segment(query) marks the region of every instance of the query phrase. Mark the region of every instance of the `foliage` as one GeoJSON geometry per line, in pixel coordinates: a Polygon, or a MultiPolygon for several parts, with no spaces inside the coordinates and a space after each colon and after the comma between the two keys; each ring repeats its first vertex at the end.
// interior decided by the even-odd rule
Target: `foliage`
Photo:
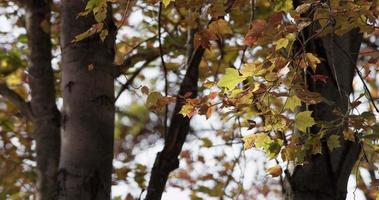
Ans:
{"type": "MultiPolygon", "coordinates": [[[[141,1],[89,0],[86,7],[77,17],[94,16],[95,22],[91,28],[75,37],[72,43],[98,36],[104,41],[108,34],[104,21],[107,14],[106,3],[112,3],[116,23],[119,29],[116,51],[115,64],[124,73],[115,80],[116,89],[128,88],[117,101],[114,177],[114,184],[127,183],[130,188],[128,196],[130,200],[140,194],[135,192],[145,189],[147,176],[152,163],[143,158],[148,154],[150,160],[157,149],[152,146],[160,141],[159,137],[164,135],[165,105],[169,106],[171,115],[176,98],[183,98],[186,102],[179,113],[197,122],[192,127],[193,131],[188,140],[189,144],[180,155],[184,165],[174,173],[168,186],[190,191],[191,199],[205,199],[222,196],[234,199],[241,195],[248,199],[258,194],[267,195],[271,194],[282,195],[276,188],[280,184],[279,177],[283,176],[283,166],[289,163],[304,165],[310,156],[321,153],[322,139],[327,138],[327,145],[330,151],[340,148],[342,140],[362,142],[366,158],[358,162],[360,167],[370,172],[377,170],[374,164],[378,161],[379,126],[374,104],[379,95],[377,75],[379,65],[378,44],[378,1],[345,1],[331,0],[329,4],[310,0],[295,8],[289,0],[257,1],[235,0],[229,12],[225,11],[230,1],[192,0],[153,0],[141,1]],[[333,100],[325,99],[318,93],[309,90],[307,80],[323,84],[335,79],[314,73],[310,79],[306,79],[304,74],[315,72],[323,60],[321,55],[316,55],[302,48],[296,49],[296,41],[308,42],[301,37],[302,29],[318,24],[315,39],[334,32],[338,37],[357,27],[365,36],[359,56],[358,67],[370,91],[366,91],[358,79],[353,84],[355,91],[351,96],[347,114],[335,111],[339,118],[334,121],[316,121],[308,107],[320,103],[333,104],[333,100]],[[177,88],[182,80],[190,47],[207,49],[199,67],[199,98],[188,98],[192,95],[177,96],[177,88]],[[165,97],[163,86],[164,74],[160,67],[159,51],[157,37],[157,18],[160,1],[163,5],[161,16],[163,56],[168,69],[169,95],[165,97]],[[269,173],[273,178],[266,178],[256,184],[243,184],[243,169],[238,169],[241,163],[252,165],[260,162],[262,170],[265,166],[273,166],[256,174],[255,181],[269,173]],[[266,154],[268,160],[249,162],[248,155],[259,154],[261,150],[266,154]],[[189,30],[194,31],[193,41],[186,42],[189,30]],[[336,129],[345,130],[339,135],[329,133],[336,129]],[[318,129],[318,134],[311,134],[309,129],[318,129]],[[229,153],[236,149],[241,149],[237,155],[229,153]],[[207,132],[201,131],[205,127],[212,127],[207,132]]],[[[35,191],[35,156],[30,123],[21,117],[13,104],[4,98],[0,98],[0,155],[0,181],[0,198],[22,199],[35,191]]],[[[24,10],[12,2],[1,2],[2,6],[7,9],[0,11],[12,25],[11,29],[0,33],[5,39],[0,39],[0,84],[4,83],[26,99],[30,97],[28,85],[25,30],[24,10]]],[[[59,2],[54,2],[52,19],[53,61],[58,89],[60,80],[60,51],[57,43],[59,32],[59,2]]],[[[366,186],[361,177],[360,170],[356,170],[357,186],[372,198],[377,190],[374,184],[366,186]]],[[[61,94],[57,94],[57,102],[61,104],[61,94]]]]}

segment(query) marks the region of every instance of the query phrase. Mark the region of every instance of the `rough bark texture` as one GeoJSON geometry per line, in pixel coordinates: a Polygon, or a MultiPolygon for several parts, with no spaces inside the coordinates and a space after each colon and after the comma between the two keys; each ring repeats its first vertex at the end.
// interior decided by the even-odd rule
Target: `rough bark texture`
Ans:
{"type": "Polygon", "coordinates": [[[112,63],[114,58],[114,45],[116,28],[112,20],[110,5],[108,9],[108,15],[104,23],[109,32],[109,34],[103,43],[96,34],[75,44],[71,42],[75,36],[87,30],[95,23],[94,16],[78,17],[78,13],[84,10],[87,1],[71,0],[62,0],[61,30],[62,66],[62,88],[64,103],[63,110],[61,155],[59,169],[59,199],[72,200],[79,199],[83,200],[110,199],[111,180],[113,151],[114,113],[114,88],[112,63]],[[93,65],[93,70],[88,69],[88,65],[93,65]]]}
{"type": "MultiPolygon", "coordinates": [[[[347,112],[349,100],[349,96],[353,90],[352,85],[357,59],[362,37],[358,30],[354,29],[340,37],[332,34],[312,40],[307,44],[306,49],[308,52],[312,52],[322,59],[322,63],[317,68],[316,74],[321,74],[329,77],[327,83],[320,82],[308,81],[309,90],[319,92],[325,98],[334,103],[333,104],[319,103],[308,108],[313,111],[313,115],[316,120],[330,122],[338,118],[333,110],[337,109],[343,113],[347,112]]],[[[322,155],[318,155],[314,156],[309,160],[309,164],[296,167],[293,174],[290,178],[290,187],[286,189],[287,195],[287,199],[294,200],[345,200],[347,192],[347,183],[352,169],[359,155],[361,149],[360,144],[341,140],[341,147],[331,152],[328,148],[326,143],[327,137],[322,140],[322,155]]],[[[315,34],[315,27],[310,27],[303,32],[305,39],[315,34]]],[[[326,134],[330,135],[333,134],[342,135],[342,129],[338,129],[326,134]]],[[[311,129],[312,134],[319,130],[311,129]]]]}
{"type": "Polygon", "coordinates": [[[59,158],[60,144],[60,115],[55,102],[55,81],[53,71],[51,65],[51,50],[50,25],[50,0],[32,0],[25,3],[26,9],[26,25],[28,37],[28,43],[30,52],[29,57],[29,66],[28,71],[30,75],[31,102],[30,105],[33,116],[34,128],[34,137],[36,142],[37,164],[38,181],[37,182],[37,199],[46,200],[50,200],[57,195],[57,175],[59,158]]]}
{"type": "Polygon", "coordinates": [[[165,144],[163,150],[157,154],[151,174],[149,184],[147,190],[146,200],[160,200],[170,173],[179,167],[179,159],[178,157],[181,151],[187,135],[189,131],[190,119],[179,114],[180,111],[185,102],[182,98],[186,93],[191,92],[191,98],[195,98],[197,96],[198,68],[202,57],[204,53],[204,49],[200,47],[195,52],[190,62],[184,79],[180,86],[178,96],[168,132],[165,136],[165,144]]]}

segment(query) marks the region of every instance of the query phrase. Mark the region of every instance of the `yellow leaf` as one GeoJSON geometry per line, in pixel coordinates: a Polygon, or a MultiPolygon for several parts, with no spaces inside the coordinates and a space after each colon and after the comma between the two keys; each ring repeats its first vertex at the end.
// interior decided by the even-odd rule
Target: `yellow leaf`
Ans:
{"type": "Polygon", "coordinates": [[[310,127],[315,124],[315,122],[312,116],[311,117],[312,111],[303,111],[305,112],[300,112],[296,115],[295,120],[295,127],[301,131],[304,132],[306,132],[306,130],[309,126],[310,127]]]}
{"type": "Polygon", "coordinates": [[[289,110],[295,111],[295,109],[299,106],[301,106],[301,100],[295,95],[288,97],[285,107],[286,108],[291,109],[289,110]]]}
{"type": "Polygon", "coordinates": [[[245,64],[244,64],[240,72],[244,77],[255,76],[260,76],[266,73],[267,69],[266,69],[262,67],[262,63],[258,62],[253,63],[245,64]]]}
{"type": "Polygon", "coordinates": [[[289,40],[286,38],[282,38],[273,43],[276,45],[275,51],[276,49],[276,51],[282,48],[286,48],[289,43],[289,40]]]}
{"type": "Polygon", "coordinates": [[[276,177],[281,175],[282,173],[282,169],[280,165],[276,165],[274,166],[269,168],[265,171],[268,173],[273,177],[276,177]]]}
{"type": "Polygon", "coordinates": [[[196,110],[195,109],[191,104],[186,104],[184,105],[183,105],[179,113],[180,115],[181,113],[184,117],[188,116],[187,117],[191,118],[194,114],[196,110]]]}
{"type": "Polygon", "coordinates": [[[217,85],[221,87],[223,87],[227,89],[228,90],[234,89],[236,85],[240,83],[247,78],[243,76],[240,76],[238,71],[236,69],[232,68],[226,68],[226,72],[224,76],[220,79],[217,85]]]}
{"type": "Polygon", "coordinates": [[[173,2],[176,0],[162,0],[162,2],[166,8],[169,4],[171,3],[169,2],[173,2]]]}
{"type": "Polygon", "coordinates": [[[317,67],[317,65],[321,63],[321,62],[314,54],[310,53],[306,53],[306,57],[309,65],[312,67],[313,71],[315,71],[317,67]]]}

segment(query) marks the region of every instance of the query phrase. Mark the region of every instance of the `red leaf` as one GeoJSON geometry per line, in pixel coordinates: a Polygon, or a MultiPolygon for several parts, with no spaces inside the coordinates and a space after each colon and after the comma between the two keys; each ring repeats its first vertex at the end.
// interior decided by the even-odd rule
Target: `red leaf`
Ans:
{"type": "Polygon", "coordinates": [[[329,77],[325,75],[319,74],[314,74],[316,75],[312,75],[311,77],[313,80],[314,81],[321,81],[325,83],[327,82],[327,80],[329,77]]]}

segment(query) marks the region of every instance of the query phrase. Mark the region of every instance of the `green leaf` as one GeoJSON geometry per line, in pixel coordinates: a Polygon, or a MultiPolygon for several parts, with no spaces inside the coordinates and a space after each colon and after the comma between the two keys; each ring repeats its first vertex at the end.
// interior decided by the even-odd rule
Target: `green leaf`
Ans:
{"type": "Polygon", "coordinates": [[[161,100],[162,96],[160,92],[151,92],[147,98],[146,103],[146,107],[149,109],[153,108],[154,107],[155,107],[159,100],[160,98],[161,100]]]}
{"type": "Polygon", "coordinates": [[[288,97],[285,107],[286,108],[287,108],[295,112],[295,109],[300,106],[301,106],[301,100],[295,95],[288,97]]]}
{"type": "Polygon", "coordinates": [[[236,69],[232,68],[226,68],[226,72],[224,76],[220,79],[217,85],[221,87],[223,87],[227,89],[228,90],[234,89],[236,86],[236,85],[240,83],[246,79],[246,77],[242,76],[241,77],[239,73],[236,69]]]}
{"type": "Polygon", "coordinates": [[[304,132],[306,132],[306,129],[309,127],[313,126],[315,123],[315,122],[312,116],[311,117],[312,111],[303,111],[305,112],[300,112],[296,115],[295,120],[295,127],[301,131],[304,132]]]}
{"type": "Polygon", "coordinates": [[[332,151],[332,150],[341,146],[340,144],[339,137],[338,135],[333,135],[329,137],[327,141],[327,145],[330,151],[332,151]]]}

